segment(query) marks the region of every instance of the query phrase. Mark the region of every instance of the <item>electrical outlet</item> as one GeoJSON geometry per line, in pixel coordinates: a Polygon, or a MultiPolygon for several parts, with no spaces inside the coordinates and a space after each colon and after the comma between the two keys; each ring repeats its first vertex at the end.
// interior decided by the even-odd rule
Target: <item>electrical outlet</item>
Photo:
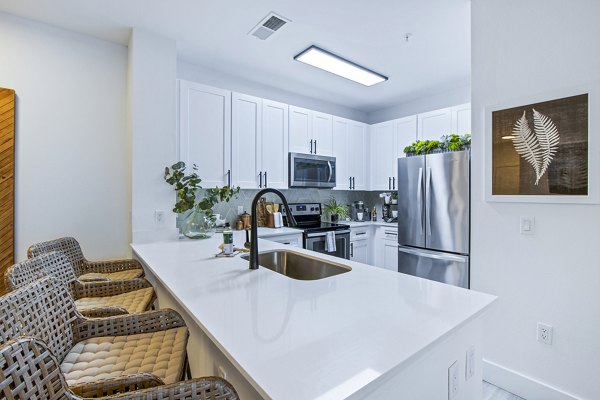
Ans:
{"type": "Polygon", "coordinates": [[[457,398],[458,393],[459,389],[459,364],[456,360],[448,369],[448,400],[452,400],[457,398]]]}
{"type": "Polygon", "coordinates": [[[542,343],[544,343],[550,345],[552,344],[553,332],[553,327],[550,325],[545,324],[541,322],[537,322],[537,340],[542,343]]]}
{"type": "Polygon", "coordinates": [[[466,380],[468,380],[475,375],[475,350],[474,345],[467,350],[466,355],[465,379],[466,380]]]}
{"type": "Polygon", "coordinates": [[[154,220],[155,224],[160,225],[162,225],[164,221],[164,211],[160,210],[156,210],[154,213],[154,220]]]}
{"type": "Polygon", "coordinates": [[[237,209],[237,213],[238,215],[242,215],[244,213],[244,209],[243,206],[238,206],[237,209]]]}
{"type": "Polygon", "coordinates": [[[521,216],[520,219],[520,233],[524,235],[533,235],[535,232],[535,218],[530,216],[521,216]]]}

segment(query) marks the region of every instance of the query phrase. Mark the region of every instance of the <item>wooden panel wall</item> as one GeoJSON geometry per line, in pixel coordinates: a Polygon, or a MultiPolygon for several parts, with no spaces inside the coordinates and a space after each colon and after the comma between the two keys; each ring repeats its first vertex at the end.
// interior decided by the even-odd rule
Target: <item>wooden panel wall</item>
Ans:
{"type": "Polygon", "coordinates": [[[15,95],[13,90],[0,88],[0,295],[7,291],[4,276],[6,269],[14,263],[14,172],[15,116],[15,95]]]}

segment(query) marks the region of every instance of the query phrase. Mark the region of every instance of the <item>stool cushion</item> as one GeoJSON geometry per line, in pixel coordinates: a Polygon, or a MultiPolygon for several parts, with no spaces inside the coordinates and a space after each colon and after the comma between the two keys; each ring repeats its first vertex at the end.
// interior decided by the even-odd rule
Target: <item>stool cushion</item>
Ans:
{"type": "Polygon", "coordinates": [[[110,378],[114,378],[124,374],[145,373],[151,373],[163,380],[164,384],[171,384],[179,381],[183,375],[187,338],[188,332],[186,326],[162,331],[122,336],[90,338],[74,345],[61,364],[61,370],[70,386],[110,378]]]}
{"type": "Polygon", "coordinates": [[[138,278],[142,276],[143,270],[141,269],[129,269],[131,270],[126,270],[109,273],[87,273],[82,275],[78,277],[79,280],[84,281],[101,281],[124,280],[128,280],[138,278]]]}
{"type": "Polygon", "coordinates": [[[100,297],[85,297],[75,300],[75,303],[79,311],[84,313],[88,310],[94,308],[101,308],[113,306],[125,308],[130,313],[140,313],[148,310],[151,301],[153,296],[153,288],[145,288],[112,296],[100,297]]]}

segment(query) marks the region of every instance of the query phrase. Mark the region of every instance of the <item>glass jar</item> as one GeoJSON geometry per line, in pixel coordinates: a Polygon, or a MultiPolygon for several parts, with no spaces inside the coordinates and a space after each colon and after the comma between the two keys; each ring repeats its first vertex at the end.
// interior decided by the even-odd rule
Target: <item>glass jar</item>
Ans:
{"type": "Polygon", "coordinates": [[[190,239],[204,239],[212,237],[216,231],[216,223],[215,218],[211,211],[201,210],[194,210],[187,218],[183,226],[183,234],[190,239]]]}

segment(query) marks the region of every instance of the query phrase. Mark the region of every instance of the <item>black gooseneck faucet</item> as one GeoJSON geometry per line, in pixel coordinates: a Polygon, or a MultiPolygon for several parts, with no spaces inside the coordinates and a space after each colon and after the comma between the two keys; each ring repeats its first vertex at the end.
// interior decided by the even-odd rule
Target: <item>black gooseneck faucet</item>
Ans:
{"type": "Polygon", "coordinates": [[[258,255],[257,218],[256,207],[259,200],[265,193],[272,193],[277,195],[281,199],[285,209],[287,222],[289,227],[295,227],[297,224],[295,219],[292,214],[286,199],[284,195],[278,190],[270,188],[266,188],[258,192],[253,199],[251,207],[251,234],[250,243],[249,266],[250,270],[256,270],[259,266],[258,255]]]}

